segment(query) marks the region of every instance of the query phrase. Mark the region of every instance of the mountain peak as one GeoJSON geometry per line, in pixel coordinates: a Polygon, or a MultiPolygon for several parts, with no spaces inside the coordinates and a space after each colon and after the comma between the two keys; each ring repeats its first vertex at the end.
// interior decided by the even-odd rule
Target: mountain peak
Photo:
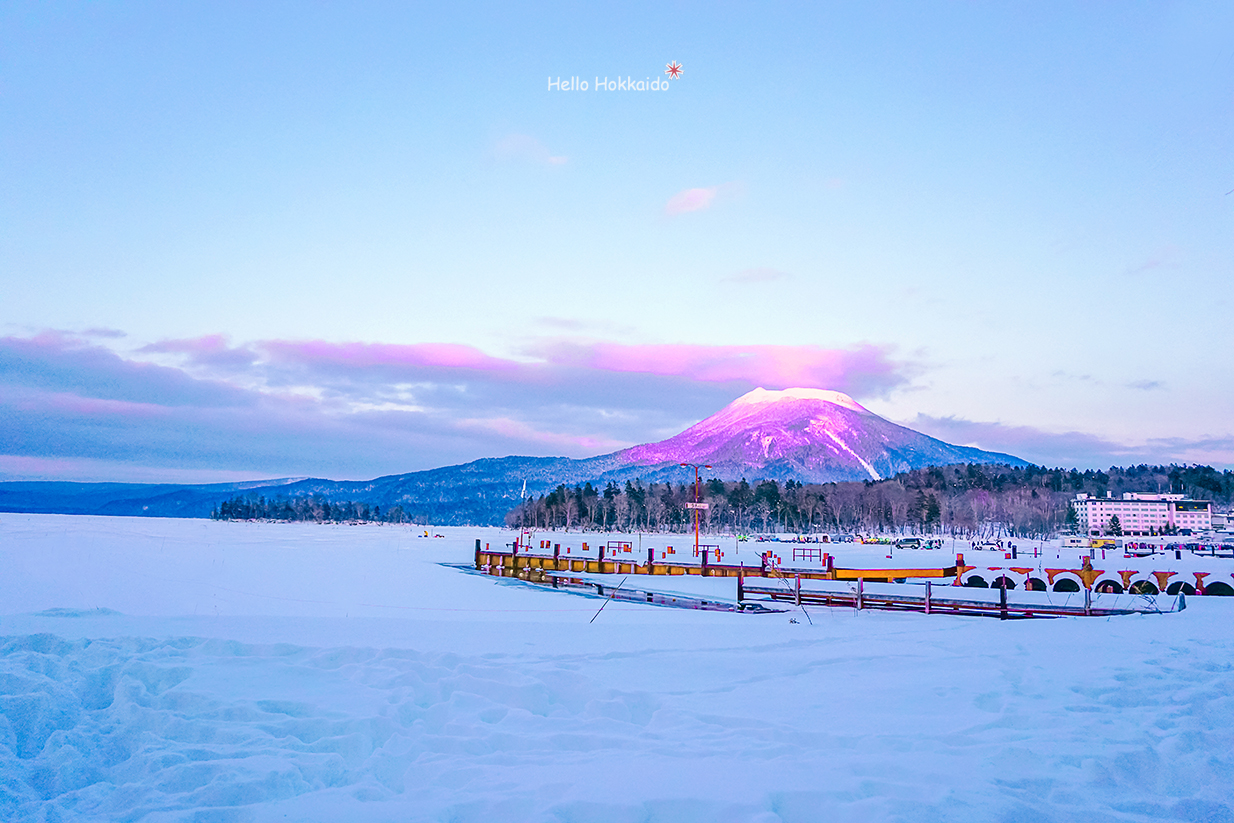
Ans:
{"type": "Polygon", "coordinates": [[[801,387],[781,390],[754,389],[711,416],[669,439],[624,450],[613,455],[622,462],[652,466],[694,463],[711,465],[719,476],[736,477],[744,475],[802,478],[820,482],[841,479],[878,479],[915,467],[965,462],[1022,461],[1012,457],[948,444],[885,420],[842,392],[801,387]]]}
{"type": "Polygon", "coordinates": [[[731,405],[752,405],[794,400],[816,400],[830,403],[863,413],[869,413],[868,410],[855,401],[851,396],[841,392],[821,389],[797,387],[780,390],[769,390],[759,387],[737,398],[731,405]]]}

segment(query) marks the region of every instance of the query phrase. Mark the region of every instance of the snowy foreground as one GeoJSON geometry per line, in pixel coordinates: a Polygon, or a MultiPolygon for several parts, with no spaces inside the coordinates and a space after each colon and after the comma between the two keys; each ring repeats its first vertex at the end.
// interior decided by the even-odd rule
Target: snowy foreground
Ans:
{"type": "Polygon", "coordinates": [[[413,527],[274,524],[0,514],[0,820],[389,821],[1052,821],[1234,821],[1234,598],[1195,597],[1181,614],[1098,619],[1008,621],[836,610],[760,615],[678,610],[613,601],[591,622],[602,600],[459,571],[441,563],[469,564],[476,537],[496,543],[510,539],[495,529],[438,529],[446,538],[426,539],[413,527]]]}

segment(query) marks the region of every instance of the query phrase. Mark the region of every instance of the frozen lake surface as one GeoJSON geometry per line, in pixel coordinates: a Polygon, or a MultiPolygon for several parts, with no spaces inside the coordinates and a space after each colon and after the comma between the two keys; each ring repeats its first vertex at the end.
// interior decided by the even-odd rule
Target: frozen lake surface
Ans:
{"type": "Polygon", "coordinates": [[[1234,598],[1192,598],[1182,614],[1020,622],[814,608],[809,617],[672,610],[613,600],[593,623],[599,600],[459,571],[443,563],[470,563],[475,538],[497,543],[511,538],[493,529],[436,529],[444,538],[422,538],[417,527],[278,524],[0,514],[0,820],[396,821],[1050,821],[1234,821],[1234,598]]]}

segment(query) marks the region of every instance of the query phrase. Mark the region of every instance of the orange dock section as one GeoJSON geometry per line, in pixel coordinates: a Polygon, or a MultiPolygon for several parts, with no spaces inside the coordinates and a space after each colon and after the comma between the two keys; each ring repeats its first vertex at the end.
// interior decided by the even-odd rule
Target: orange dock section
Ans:
{"type": "MultiPolygon", "coordinates": [[[[654,560],[654,551],[649,551],[643,562],[615,557],[605,558],[601,548],[599,557],[589,558],[563,556],[556,550],[552,556],[514,550],[496,550],[483,546],[477,539],[475,551],[475,569],[498,576],[509,576],[541,581],[552,572],[572,572],[602,574],[690,575],[714,577],[783,577],[786,573],[773,566],[714,563],[704,553],[701,564],[688,564],[654,560]]],[[[886,582],[906,578],[955,578],[959,567],[868,569],[837,568],[828,564],[828,568],[819,571],[793,570],[790,574],[806,579],[833,580],[852,580],[863,579],[870,582],[886,582]]]]}

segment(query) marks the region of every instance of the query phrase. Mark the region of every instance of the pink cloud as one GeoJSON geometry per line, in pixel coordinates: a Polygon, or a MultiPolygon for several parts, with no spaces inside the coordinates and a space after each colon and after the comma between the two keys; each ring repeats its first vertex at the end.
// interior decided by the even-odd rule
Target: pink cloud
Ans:
{"type": "Polygon", "coordinates": [[[890,360],[886,349],[867,344],[848,349],[831,349],[815,346],[756,345],[752,346],[712,346],[689,344],[626,345],[613,343],[586,343],[556,342],[543,347],[537,352],[551,363],[611,372],[629,372],[683,377],[706,382],[739,381],[751,385],[777,389],[797,387],[849,390],[880,384],[884,389],[905,382],[904,367],[890,360]]]}
{"type": "Polygon", "coordinates": [[[713,204],[720,189],[719,185],[705,188],[690,188],[677,193],[669,199],[664,208],[665,214],[674,215],[708,209],[713,204]]]}
{"type": "Polygon", "coordinates": [[[528,347],[524,352],[539,361],[528,362],[492,356],[474,347],[460,344],[426,343],[405,345],[298,341],[264,341],[255,345],[273,364],[344,372],[377,368],[407,370],[409,379],[477,380],[541,386],[556,385],[564,390],[579,378],[578,370],[596,373],[637,374],[672,377],[705,383],[737,382],[752,387],[784,388],[797,387],[833,389],[856,393],[880,393],[907,381],[906,365],[892,360],[886,348],[867,344],[841,350],[814,346],[763,345],[749,346],[682,344],[654,344],[636,345],[548,338],[528,347]]]}
{"type": "Polygon", "coordinates": [[[522,360],[493,356],[473,346],[453,343],[390,344],[309,340],[268,340],[232,347],[222,334],[184,340],[167,340],[144,347],[142,353],[186,354],[193,365],[214,367],[211,374],[255,377],[269,389],[287,385],[331,387],[322,397],[338,397],[368,390],[367,400],[382,394],[384,386],[407,382],[439,387],[534,386],[546,390],[553,387],[560,403],[584,380],[612,384],[603,375],[641,375],[679,378],[687,383],[736,383],[735,391],[744,387],[836,389],[853,394],[881,393],[908,381],[910,366],[891,359],[888,348],[867,344],[840,349],[809,345],[776,345],[628,344],[560,338],[543,338],[524,349],[522,360]]]}
{"type": "Polygon", "coordinates": [[[473,379],[541,385],[576,381],[580,370],[601,373],[638,374],[675,377],[706,383],[734,382],[770,388],[808,387],[852,391],[882,391],[907,381],[906,365],[892,360],[887,349],[869,343],[841,350],[811,345],[777,345],[627,344],[546,337],[523,351],[536,360],[530,362],[494,356],[468,345],[448,343],[393,344],[266,340],[232,349],[223,337],[216,335],[189,340],[166,341],[146,347],[143,351],[188,353],[199,363],[306,369],[320,374],[355,375],[374,369],[380,370],[368,379],[473,379]]]}

